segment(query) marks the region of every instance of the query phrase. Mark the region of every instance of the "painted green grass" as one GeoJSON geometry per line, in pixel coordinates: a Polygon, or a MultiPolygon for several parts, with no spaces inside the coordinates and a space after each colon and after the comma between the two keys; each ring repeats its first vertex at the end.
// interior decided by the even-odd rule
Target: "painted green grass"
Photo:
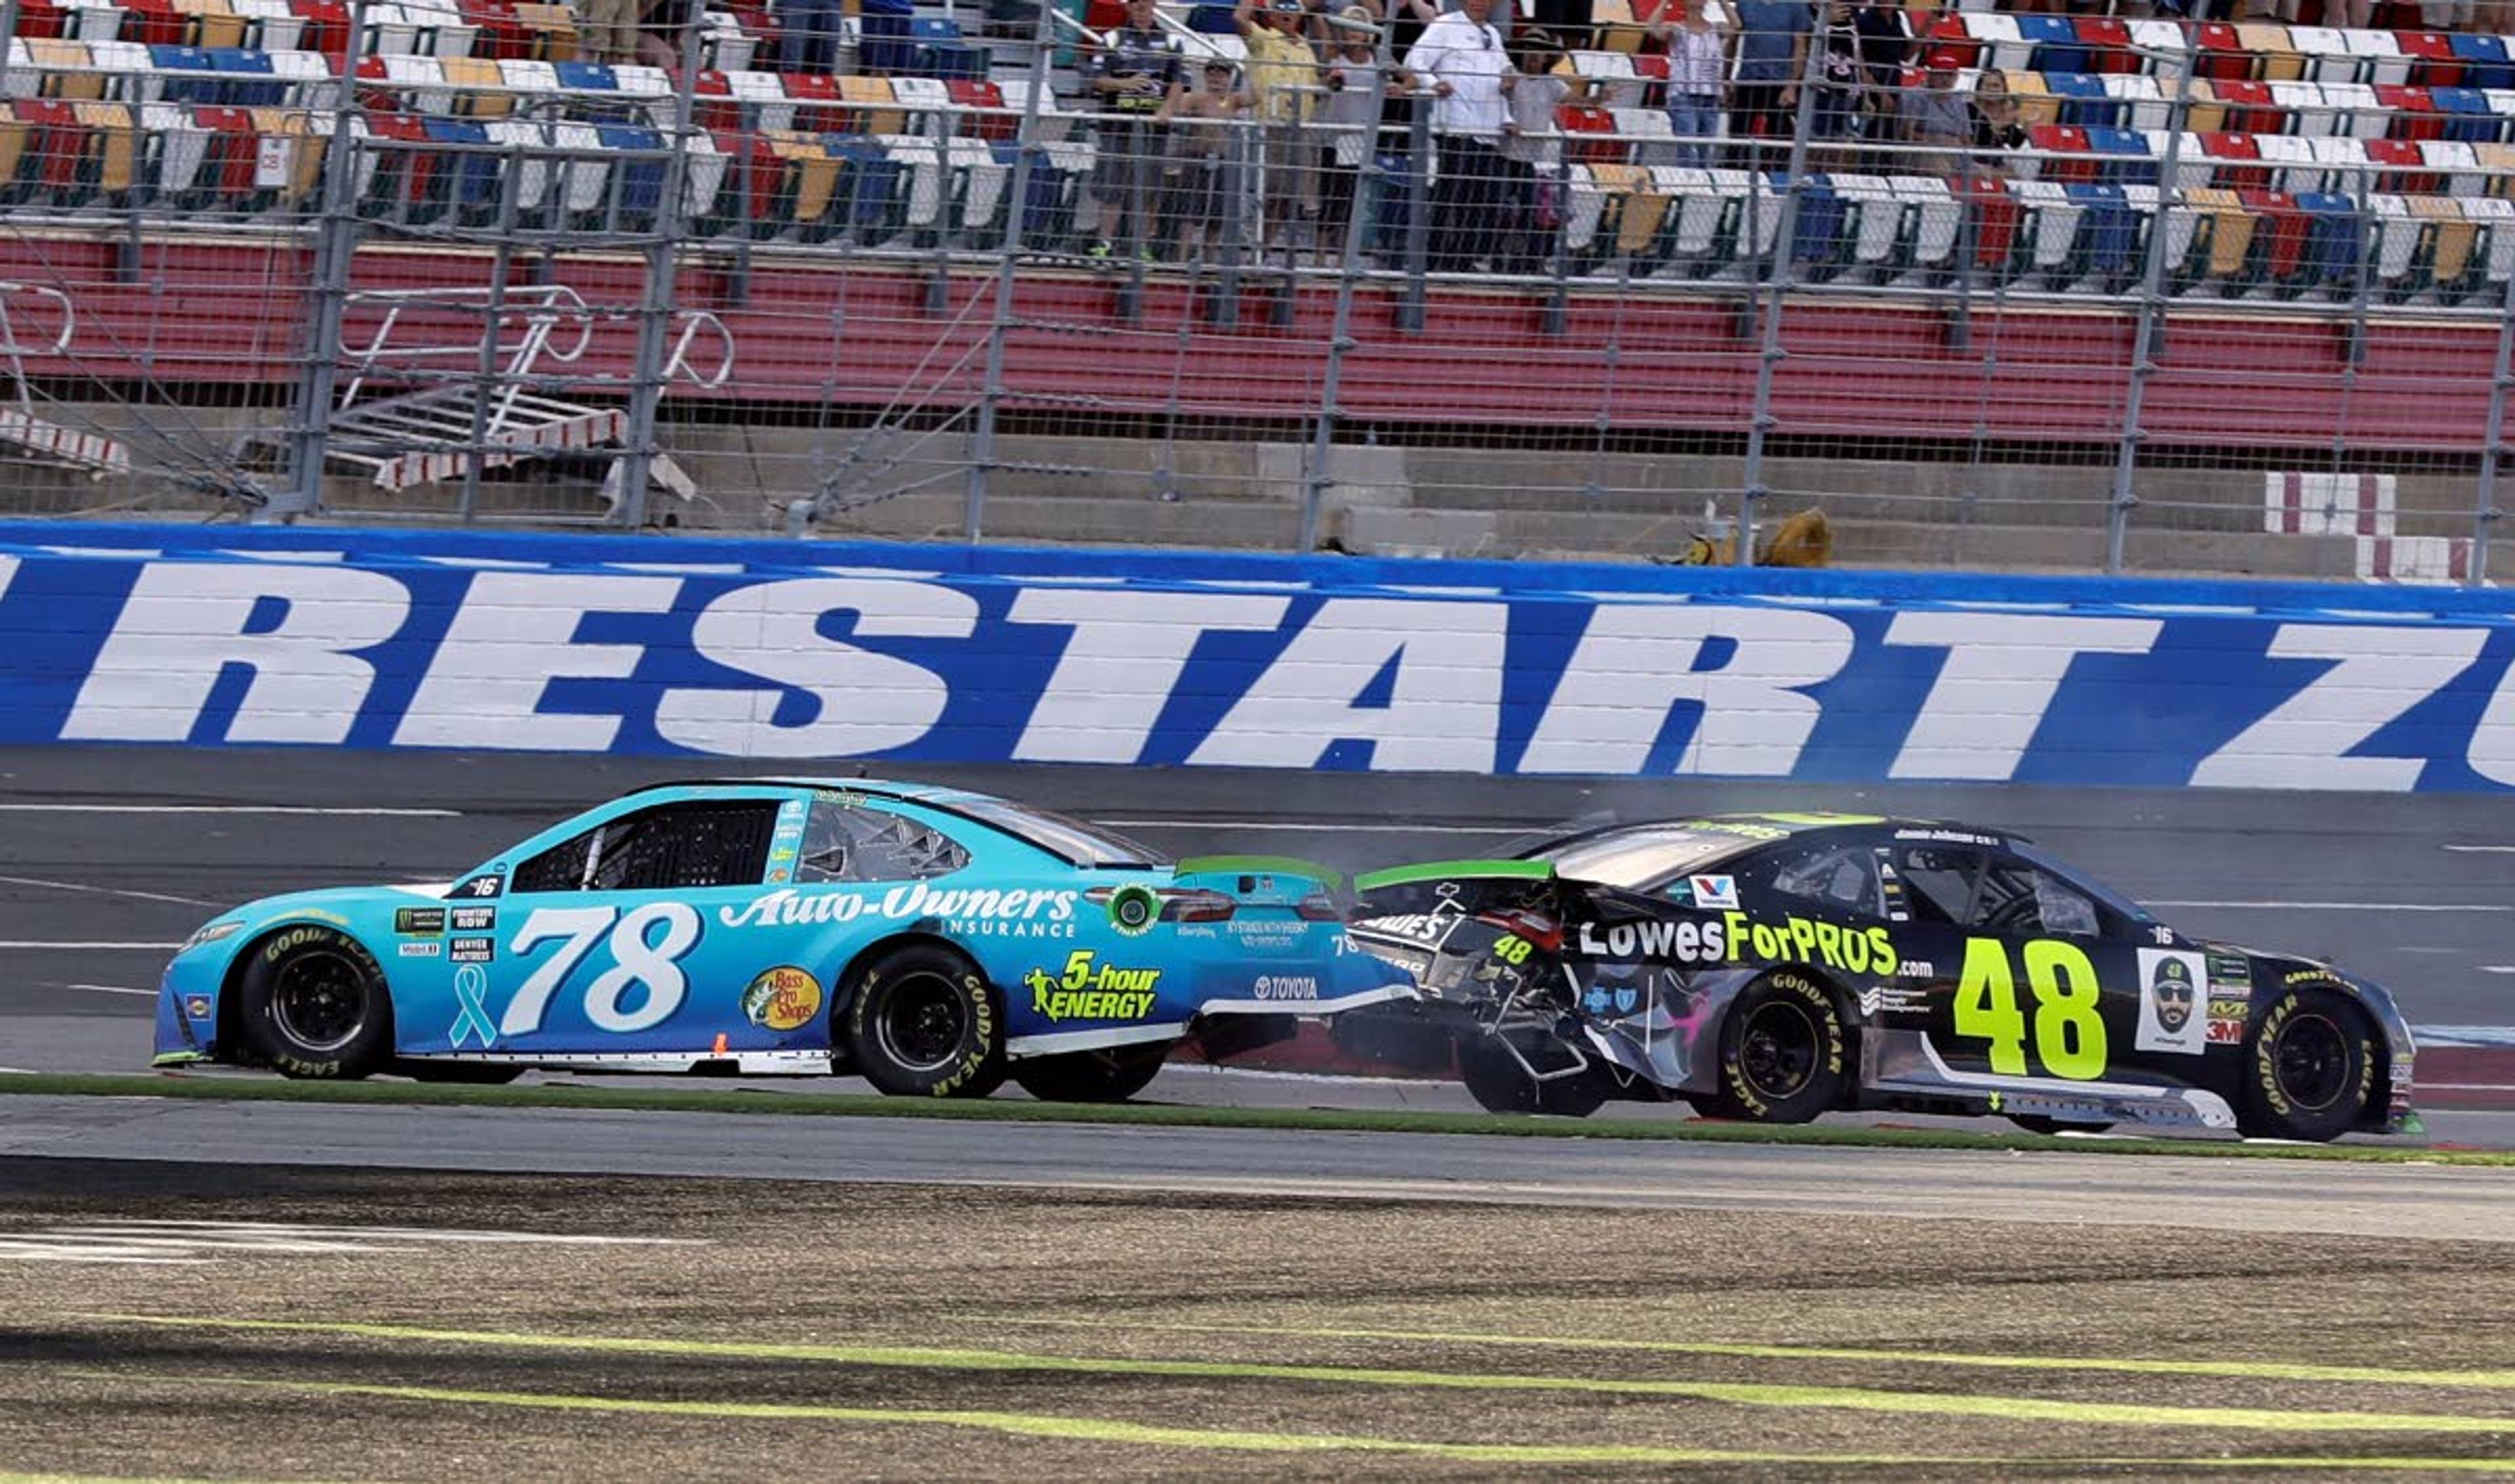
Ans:
{"type": "Polygon", "coordinates": [[[619,1089],[557,1085],[489,1087],[381,1081],[347,1083],[299,1082],[236,1073],[149,1075],[44,1074],[0,1076],[0,1094],[189,1098],[360,1105],[411,1105],[691,1112],[766,1116],[920,1118],[969,1121],[1387,1133],[1558,1138],[2073,1153],[2515,1167],[2515,1151],[2439,1150],[2394,1144],[2289,1145],[2177,1138],[2087,1138],[1823,1124],[1778,1128],[1707,1121],[1573,1120],[1471,1113],[1192,1106],[1151,1103],[1069,1104],[1008,1098],[961,1101],[717,1088],[619,1089]]]}

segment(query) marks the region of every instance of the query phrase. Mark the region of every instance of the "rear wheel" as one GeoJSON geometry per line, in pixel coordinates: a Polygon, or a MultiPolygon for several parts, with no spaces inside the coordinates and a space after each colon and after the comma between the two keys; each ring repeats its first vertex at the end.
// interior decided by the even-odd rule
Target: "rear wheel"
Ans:
{"type": "Polygon", "coordinates": [[[2239,1131],[2247,1136],[2327,1141],[2361,1125],[2373,1094],[2377,1052],[2366,1016],[2338,990],[2309,984],[2287,989],[2253,1024],[2247,1036],[2236,1106],[2239,1131]]]}
{"type": "Polygon", "coordinates": [[[286,1077],[351,1081],[379,1070],[392,1050],[392,1000],[382,968],[364,946],[345,931],[316,924],[290,927],[256,946],[239,983],[239,1015],[244,1037],[255,1052],[286,1077]]]}
{"type": "Polygon", "coordinates": [[[1126,1101],[1141,1092],[1159,1073],[1174,1043],[1163,1043],[1028,1058],[1010,1063],[1010,1079],[1032,1096],[1041,1100],[1093,1103],[1126,1101]]]}
{"type": "Polygon", "coordinates": [[[1764,1123],[1789,1124],[1808,1122],[1840,1104],[1849,1083],[1847,1038],[1840,1010],[1829,992],[1809,976],[1790,969],[1766,973],[1749,985],[1732,1005],[1722,1023],[1717,1092],[1706,1102],[1713,1116],[1764,1123]]]}
{"type": "Polygon", "coordinates": [[[1479,1035],[1462,1041],[1459,1051],[1460,1071],[1466,1090],[1482,1109],[1499,1113],[1544,1114],[1575,1118],[1587,1117],[1606,1101],[1609,1090],[1605,1076],[1593,1065],[1569,1075],[1538,1080],[1531,1075],[1509,1051],[1491,1036],[1479,1035]]]}
{"type": "Polygon", "coordinates": [[[893,1095],[985,1097],[1006,1079],[1001,1010],[994,990],[966,956],[936,943],[911,943],[885,954],[862,970],[850,999],[845,1025],[845,1048],[855,1069],[882,1092],[893,1095]]]}

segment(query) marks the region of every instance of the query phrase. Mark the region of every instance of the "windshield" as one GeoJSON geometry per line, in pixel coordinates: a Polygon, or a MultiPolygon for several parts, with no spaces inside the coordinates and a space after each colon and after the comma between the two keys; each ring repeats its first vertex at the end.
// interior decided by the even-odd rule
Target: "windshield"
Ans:
{"type": "Polygon", "coordinates": [[[1638,890],[1755,844],[1733,833],[1712,830],[1689,823],[1632,826],[1586,836],[1532,851],[1529,858],[1551,862],[1561,877],[1638,890]]]}
{"type": "Polygon", "coordinates": [[[991,798],[968,797],[936,800],[937,804],[1017,837],[1082,867],[1153,868],[1170,865],[1170,858],[1151,846],[1091,823],[1048,810],[991,798]]]}

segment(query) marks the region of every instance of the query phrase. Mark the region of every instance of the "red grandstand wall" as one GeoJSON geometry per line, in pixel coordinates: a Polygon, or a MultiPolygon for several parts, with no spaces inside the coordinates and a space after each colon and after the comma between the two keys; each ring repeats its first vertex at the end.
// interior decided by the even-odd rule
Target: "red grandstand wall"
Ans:
{"type": "MultiPolygon", "coordinates": [[[[1525,293],[1435,291],[1420,335],[1397,329],[1395,289],[1362,291],[1340,405],[1349,419],[1555,429],[1590,427],[1603,401],[1619,432],[1741,433],[1748,428],[1757,362],[1734,300],[1576,292],[1564,335],[1542,333],[1543,298],[1525,293]]],[[[2128,314],[2108,309],[1973,308],[1965,346],[1953,345],[1946,309],[1809,298],[1787,307],[1775,392],[1778,426],[1793,434],[2102,442],[2119,428],[2132,327],[2128,314]]],[[[2349,325],[2298,314],[2276,320],[2181,307],[2142,414],[2151,445],[2326,448],[2341,431],[2358,446],[2470,453],[2482,439],[2495,340],[2494,326],[2372,320],[2352,375],[2349,325]]],[[[242,241],[148,243],[123,268],[112,240],[20,237],[0,244],[0,275],[66,288],[79,302],[80,334],[69,354],[26,362],[38,378],[155,381],[180,397],[187,385],[288,384],[298,369],[310,258],[302,248],[242,241]]],[[[715,398],[793,404],[952,405],[977,395],[975,350],[989,331],[991,278],[956,279],[941,313],[928,311],[927,276],[906,270],[756,262],[738,304],[724,268],[685,268],[680,303],[720,313],[735,338],[736,373],[715,398]]],[[[1051,268],[1024,272],[1008,355],[1008,384],[1123,406],[1160,406],[1147,361],[1119,333],[1117,277],[1051,268]]],[[[1271,324],[1264,280],[1252,277],[1236,329],[1200,328],[1181,410],[1203,416],[1299,419],[1315,411],[1334,288],[1300,290],[1288,327],[1271,324]]],[[[483,261],[470,251],[365,248],[358,257],[357,289],[476,288],[483,261]]],[[[637,327],[626,315],[599,322],[588,351],[568,369],[593,392],[625,392],[637,327]]],[[[554,273],[598,303],[635,304],[642,267],[633,258],[560,259],[554,273]]],[[[1190,284],[1157,277],[1145,284],[1138,341],[1168,347],[1192,305],[1190,284]]]]}

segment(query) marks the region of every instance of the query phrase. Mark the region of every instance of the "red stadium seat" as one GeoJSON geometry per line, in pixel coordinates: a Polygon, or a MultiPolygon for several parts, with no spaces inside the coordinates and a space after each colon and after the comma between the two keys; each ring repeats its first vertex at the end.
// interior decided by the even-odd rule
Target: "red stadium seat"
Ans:
{"type": "Polygon", "coordinates": [[[786,96],[797,104],[793,127],[807,132],[834,132],[840,128],[842,96],[835,78],[826,74],[785,73],[781,75],[786,96]]]}
{"type": "Polygon", "coordinates": [[[289,0],[290,13],[304,23],[299,39],[299,49],[322,53],[333,60],[336,68],[348,53],[350,42],[349,10],[343,0],[289,0]]]}
{"type": "Polygon", "coordinates": [[[1981,268],[1997,273],[2004,271],[2014,250],[2021,213],[2004,181],[1997,177],[1977,174],[1950,179],[1951,191],[1959,196],[1976,219],[1976,261],[1981,268]]]}
{"type": "Polygon", "coordinates": [[[2215,81],[2251,81],[2257,76],[2261,59],[2245,46],[2235,26],[2221,22],[2210,22],[2198,27],[2198,75],[2215,81]]]}
{"type": "Polygon", "coordinates": [[[2084,130],[2074,126],[2035,125],[2029,131],[2031,148],[2057,156],[2045,160],[2039,179],[2058,184],[2092,183],[2098,178],[2099,164],[2090,152],[2090,145],[2084,130]]]}
{"type": "Polygon", "coordinates": [[[2213,168],[2212,183],[2220,188],[2239,190],[2268,188],[2271,172],[2258,164],[2261,158],[2260,148],[2251,135],[2239,133],[2213,132],[2201,135],[2204,150],[2212,161],[2226,162],[2213,168]]]}
{"type": "Polygon", "coordinates": [[[2424,88],[2460,85],[2464,63],[2454,51],[2451,35],[2442,32],[2406,30],[2394,33],[2402,55],[2411,60],[2410,81],[2412,85],[2424,88]]]}
{"type": "Polygon", "coordinates": [[[2239,191],[2240,202],[2263,224],[2255,231],[2253,245],[2266,275],[2272,282],[2286,282],[2297,276],[2313,224],[2291,196],[2283,192],[2255,189],[2239,191]]]}
{"type": "Polygon", "coordinates": [[[2271,85],[2259,81],[2238,80],[2218,83],[2212,86],[2217,102],[2224,106],[2223,132],[2250,134],[2280,134],[2288,132],[2289,115],[2276,104],[2271,85]]]}
{"type": "Polygon", "coordinates": [[[19,11],[15,35],[24,39],[56,39],[63,37],[66,29],[62,12],[49,0],[20,0],[19,11]]]}
{"type": "Polygon", "coordinates": [[[959,133],[990,141],[1013,140],[1018,136],[1019,119],[1007,111],[1001,89],[994,82],[969,79],[951,79],[946,84],[955,107],[970,111],[961,114],[959,133]]]}
{"type": "Polygon", "coordinates": [[[2439,139],[2443,134],[2443,120],[2428,89],[2416,86],[2377,86],[2374,90],[2379,105],[2391,113],[2387,137],[2414,142],[2439,139]]]}
{"type": "Polygon", "coordinates": [[[28,152],[32,158],[24,173],[29,186],[64,196],[74,189],[86,148],[85,132],[72,103],[56,100],[22,99],[15,103],[16,117],[26,127],[28,152]]]}
{"type": "Polygon", "coordinates": [[[2387,170],[2378,176],[2374,189],[2385,192],[2415,194],[2429,193],[2439,188],[2437,177],[2420,169],[2426,163],[2420,144],[2407,140],[2378,139],[2362,142],[2370,163],[2402,168],[2387,170]]]}
{"type": "Polygon", "coordinates": [[[2146,60],[2132,50],[2129,26],[2125,21],[2107,18],[2080,17],[2075,22],[2076,32],[2082,44],[2088,49],[2092,64],[2090,70],[2100,74],[2132,74],[2146,72],[2146,60]]]}
{"type": "Polygon", "coordinates": [[[1616,136],[1615,120],[1607,109],[1593,105],[1564,104],[1557,108],[1557,126],[1565,134],[1564,164],[1621,163],[1625,157],[1625,144],[1616,136]]]}
{"type": "Polygon", "coordinates": [[[1915,50],[1924,57],[1943,51],[1956,54],[1959,69],[1974,67],[1980,63],[1981,44],[1972,36],[1962,14],[1950,10],[1933,21],[1915,50]]]}

